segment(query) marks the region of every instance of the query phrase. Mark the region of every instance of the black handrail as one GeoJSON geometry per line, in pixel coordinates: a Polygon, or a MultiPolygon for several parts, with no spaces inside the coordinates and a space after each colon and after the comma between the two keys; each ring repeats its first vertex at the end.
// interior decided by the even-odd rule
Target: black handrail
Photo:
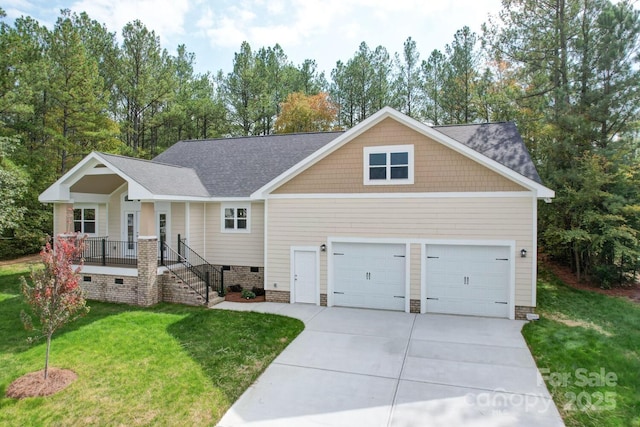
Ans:
{"type": "Polygon", "coordinates": [[[184,243],[179,237],[178,252],[169,247],[162,239],[160,242],[160,262],[198,294],[208,303],[209,290],[217,291],[219,296],[224,296],[224,282],[222,270],[217,268],[210,264],[203,258],[184,243]]]}

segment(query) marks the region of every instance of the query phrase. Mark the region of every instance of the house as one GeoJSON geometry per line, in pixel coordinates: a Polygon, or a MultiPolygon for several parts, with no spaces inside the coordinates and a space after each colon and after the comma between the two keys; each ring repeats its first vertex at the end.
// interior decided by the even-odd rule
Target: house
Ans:
{"type": "Polygon", "coordinates": [[[40,201],[54,204],[54,233],[77,231],[89,235],[92,243],[83,272],[84,287],[92,298],[148,305],[164,300],[179,300],[169,289],[168,269],[183,275],[172,263],[183,260],[197,273],[197,264],[210,263],[227,285],[263,286],[268,301],[371,308],[423,313],[429,312],[513,318],[523,318],[536,307],[537,201],[551,199],[555,192],[544,186],[514,123],[501,123],[430,127],[387,107],[345,132],[294,134],[179,142],[151,161],[93,152],[40,195],[40,201]]]}

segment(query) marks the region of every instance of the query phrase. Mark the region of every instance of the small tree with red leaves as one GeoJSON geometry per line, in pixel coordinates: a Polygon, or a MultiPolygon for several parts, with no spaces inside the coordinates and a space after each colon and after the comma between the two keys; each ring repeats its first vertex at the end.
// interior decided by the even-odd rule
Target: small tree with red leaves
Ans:
{"type": "MultiPolygon", "coordinates": [[[[42,334],[29,340],[46,337],[47,341],[44,372],[44,379],[47,379],[51,339],[54,332],[64,325],[89,312],[79,284],[79,275],[83,262],[82,256],[84,244],[84,238],[80,238],[76,235],[60,236],[54,239],[50,239],[40,253],[44,268],[31,270],[32,285],[22,277],[22,292],[34,315],[39,321],[42,334]],[[73,264],[78,264],[77,268],[73,269],[73,264]]],[[[33,330],[34,326],[30,315],[22,311],[21,317],[26,329],[33,330]]]]}

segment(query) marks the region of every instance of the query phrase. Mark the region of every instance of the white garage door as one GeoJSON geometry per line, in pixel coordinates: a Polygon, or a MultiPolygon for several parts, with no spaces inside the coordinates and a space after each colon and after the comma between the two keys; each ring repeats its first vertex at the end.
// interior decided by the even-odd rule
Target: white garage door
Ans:
{"type": "Polygon", "coordinates": [[[396,310],[405,310],[405,244],[339,243],[334,243],[332,248],[333,266],[333,305],[344,306],[396,310]]]}
{"type": "Polygon", "coordinates": [[[426,253],[426,312],[473,315],[499,317],[509,317],[509,286],[511,251],[509,247],[497,246],[428,245],[426,253]]]}

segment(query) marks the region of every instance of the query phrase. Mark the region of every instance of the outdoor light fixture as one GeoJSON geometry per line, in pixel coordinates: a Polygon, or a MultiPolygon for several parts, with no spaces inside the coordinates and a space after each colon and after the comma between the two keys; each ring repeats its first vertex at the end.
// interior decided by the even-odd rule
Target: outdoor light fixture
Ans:
{"type": "Polygon", "coordinates": [[[522,258],[525,258],[527,254],[527,253],[526,249],[521,249],[520,253],[522,258]]]}
{"type": "Polygon", "coordinates": [[[321,252],[326,252],[326,244],[322,244],[320,247],[321,252]]]}

